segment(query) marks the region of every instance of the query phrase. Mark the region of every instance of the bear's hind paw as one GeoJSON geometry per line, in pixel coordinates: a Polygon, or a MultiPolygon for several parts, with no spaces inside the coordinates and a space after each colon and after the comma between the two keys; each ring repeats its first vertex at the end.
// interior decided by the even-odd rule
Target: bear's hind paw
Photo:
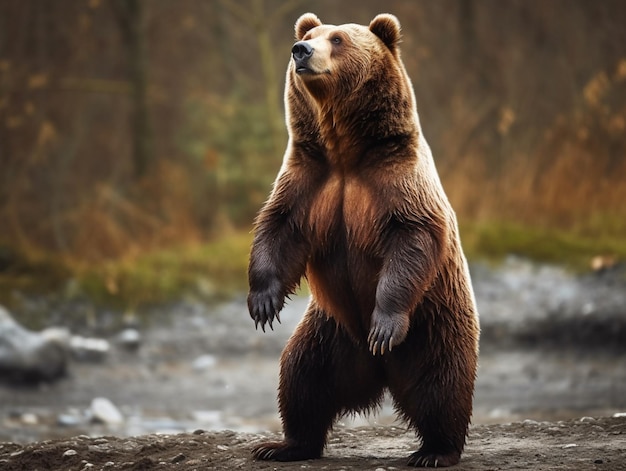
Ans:
{"type": "Polygon", "coordinates": [[[258,445],[251,451],[255,460],[288,462],[289,461],[299,461],[318,458],[321,456],[321,452],[300,446],[291,444],[287,442],[266,442],[258,445]]]}
{"type": "Polygon", "coordinates": [[[460,454],[456,452],[452,452],[447,454],[443,454],[431,453],[420,450],[412,454],[409,458],[407,465],[415,467],[446,467],[456,465],[460,460],[460,454]]]}

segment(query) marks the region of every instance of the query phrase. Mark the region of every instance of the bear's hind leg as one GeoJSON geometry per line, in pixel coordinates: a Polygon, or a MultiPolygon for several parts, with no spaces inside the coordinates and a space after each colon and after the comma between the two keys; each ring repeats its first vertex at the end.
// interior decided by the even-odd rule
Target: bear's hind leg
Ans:
{"type": "MultiPolygon", "coordinates": [[[[408,465],[418,467],[442,467],[453,466],[459,462],[464,447],[471,415],[474,377],[472,366],[464,362],[455,362],[454,356],[446,359],[429,358],[420,360],[421,365],[410,364],[410,356],[394,349],[393,354],[398,354],[399,363],[391,362],[395,367],[390,369],[390,390],[398,411],[416,430],[422,441],[421,448],[409,456],[408,465]],[[415,371],[421,372],[416,378],[415,371]]],[[[466,360],[471,363],[471,359],[466,360]]]]}
{"type": "Polygon", "coordinates": [[[263,443],[254,447],[253,454],[256,460],[293,461],[312,459],[321,457],[328,433],[337,417],[346,412],[367,410],[379,404],[383,393],[383,372],[364,348],[359,349],[342,329],[338,327],[334,320],[318,310],[311,307],[289,341],[282,354],[279,391],[279,407],[284,429],[284,441],[263,443]]]}
{"type": "Polygon", "coordinates": [[[457,400],[430,383],[423,388],[416,388],[410,393],[401,396],[392,392],[396,406],[401,413],[417,431],[422,440],[422,445],[419,450],[410,455],[407,464],[416,467],[442,467],[453,466],[459,462],[464,447],[471,414],[471,401],[469,406],[459,404],[457,400]]]}

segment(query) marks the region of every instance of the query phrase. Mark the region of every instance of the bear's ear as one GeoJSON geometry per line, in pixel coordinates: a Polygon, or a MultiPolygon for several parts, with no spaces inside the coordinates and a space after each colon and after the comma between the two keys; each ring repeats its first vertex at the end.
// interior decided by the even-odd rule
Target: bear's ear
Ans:
{"type": "Polygon", "coordinates": [[[399,21],[394,15],[388,14],[378,14],[371,22],[369,26],[370,31],[380,38],[390,51],[395,54],[401,38],[401,29],[399,21]]]}
{"type": "Polygon", "coordinates": [[[312,13],[305,13],[296,21],[295,26],[295,34],[296,40],[300,40],[304,37],[307,32],[315,27],[322,25],[322,23],[316,15],[312,13]]]}

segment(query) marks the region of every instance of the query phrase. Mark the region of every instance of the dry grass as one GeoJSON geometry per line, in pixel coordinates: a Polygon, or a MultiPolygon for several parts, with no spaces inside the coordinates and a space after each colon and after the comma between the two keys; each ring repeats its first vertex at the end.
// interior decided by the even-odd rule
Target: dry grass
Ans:
{"type": "MultiPolygon", "coordinates": [[[[171,92],[169,107],[155,108],[155,122],[164,132],[148,174],[136,182],[129,166],[130,142],[123,119],[106,127],[99,116],[110,116],[129,107],[123,96],[77,95],[67,104],[65,95],[49,94],[44,111],[34,114],[34,103],[26,107],[17,93],[7,107],[13,113],[6,119],[0,161],[0,291],[40,289],[59,290],[67,279],[76,279],[82,295],[123,305],[139,305],[163,300],[189,291],[210,296],[245,288],[245,270],[253,215],[268,193],[281,157],[271,150],[265,108],[248,96],[206,89],[200,73],[197,85],[180,84],[180,96],[171,92]],[[187,110],[179,104],[191,101],[197,105],[187,110]]],[[[484,42],[476,64],[464,62],[465,40],[452,47],[435,39],[442,36],[441,23],[429,20],[420,33],[430,40],[431,53],[404,55],[420,97],[418,104],[432,113],[423,120],[446,189],[461,223],[464,245],[471,257],[501,257],[510,253],[583,268],[596,255],[626,261],[626,59],[607,55],[601,62],[579,48],[618,42],[621,29],[589,27],[586,37],[579,32],[578,21],[587,25],[587,17],[568,4],[560,13],[573,12],[572,23],[547,21],[545,25],[571,25],[570,34],[562,37],[551,26],[544,31],[554,35],[550,43],[590,62],[583,69],[555,59],[550,50],[527,41],[529,25],[517,19],[524,18],[536,26],[544,24],[540,10],[523,2],[505,6],[480,5],[485,16],[495,7],[516,26],[512,30],[488,28],[476,36],[498,34],[512,43],[501,45],[497,35],[484,42]]],[[[454,23],[446,5],[436,2],[423,5],[454,23]]],[[[417,36],[406,35],[405,50],[417,45],[417,36]]],[[[545,18],[551,17],[553,3],[545,3],[545,18]]],[[[578,9],[591,7],[589,2],[575,2],[578,9]]],[[[185,68],[200,62],[186,59],[185,68]]],[[[180,79],[179,67],[169,67],[176,75],[180,79]]],[[[406,14],[418,11],[412,3],[406,14]]],[[[176,51],[198,51],[197,46],[176,51]]],[[[186,76],[197,76],[190,68],[186,76]]]]}

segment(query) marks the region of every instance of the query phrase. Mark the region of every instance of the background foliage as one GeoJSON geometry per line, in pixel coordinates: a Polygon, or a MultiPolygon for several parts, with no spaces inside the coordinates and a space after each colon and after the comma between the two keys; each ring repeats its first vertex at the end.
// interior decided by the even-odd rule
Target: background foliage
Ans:
{"type": "Polygon", "coordinates": [[[188,248],[235,237],[242,248],[239,234],[247,233],[279,167],[286,139],[283,120],[282,90],[296,18],[305,11],[315,11],[325,23],[368,22],[381,10],[397,14],[403,26],[402,55],[415,87],[421,120],[449,197],[458,213],[469,255],[514,252],[560,261],[593,256],[626,257],[626,3],[620,0],[506,0],[389,0],[385,1],[279,0],[0,0],[0,278],[13,283],[26,273],[35,278],[51,273],[56,278],[87,273],[113,294],[125,268],[160,251],[184,249],[198,258],[202,252],[188,248]],[[50,259],[55,268],[42,269],[50,259]]]}

